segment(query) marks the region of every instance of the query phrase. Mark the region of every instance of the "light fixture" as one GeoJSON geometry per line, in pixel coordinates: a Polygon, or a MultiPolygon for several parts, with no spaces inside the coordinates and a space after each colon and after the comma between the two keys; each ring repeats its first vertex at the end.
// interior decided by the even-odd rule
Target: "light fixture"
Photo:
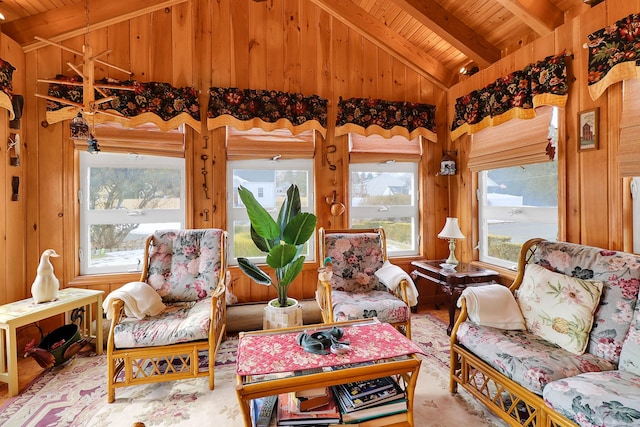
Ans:
{"type": "MultiPolygon", "coordinates": [[[[110,53],[111,49],[95,54],[88,42],[90,28],[89,11],[89,0],[85,0],[86,30],[84,36],[85,40],[81,52],[55,42],[34,35],[36,40],[61,49],[82,58],[82,62],[78,64],[66,63],[81,79],[81,82],[62,79],[36,79],[40,83],[57,84],[82,88],[82,103],[39,93],[34,93],[37,97],[69,106],[78,111],[78,116],[72,120],[83,119],[83,115],[91,116],[97,114],[103,114],[120,118],[126,118],[121,113],[99,109],[100,104],[112,101],[115,97],[107,94],[103,89],[113,89],[134,91],[135,87],[95,82],[95,65],[100,64],[127,74],[132,75],[131,71],[111,64],[99,58],[110,53]],[[96,99],[96,92],[103,98],[96,99]]],[[[88,139],[86,138],[73,138],[73,122],[71,126],[72,139],[88,139]]]]}
{"type": "Polygon", "coordinates": [[[79,112],[76,117],[71,120],[70,127],[70,138],[74,140],[89,140],[89,127],[88,123],[84,118],[81,111],[79,112]]]}
{"type": "Polygon", "coordinates": [[[455,256],[455,241],[458,239],[464,239],[465,237],[461,231],[459,227],[457,218],[448,217],[442,231],[438,234],[438,238],[443,239],[449,239],[449,247],[450,253],[448,258],[444,263],[452,266],[450,267],[453,268],[459,263],[455,256]]]}
{"type": "Polygon", "coordinates": [[[460,74],[463,75],[467,76],[471,76],[475,74],[479,71],[479,67],[478,66],[473,64],[474,63],[471,63],[467,65],[462,67],[459,71],[460,74]]]}
{"type": "Polygon", "coordinates": [[[89,134],[89,138],[87,140],[88,148],[87,146],[87,151],[91,154],[98,154],[100,151],[99,145],[97,139],[92,135],[94,134],[89,134]]]}
{"type": "Polygon", "coordinates": [[[449,152],[445,152],[442,158],[441,163],[440,175],[444,175],[446,176],[451,175],[455,175],[456,171],[456,165],[455,161],[449,154],[449,152]]]}

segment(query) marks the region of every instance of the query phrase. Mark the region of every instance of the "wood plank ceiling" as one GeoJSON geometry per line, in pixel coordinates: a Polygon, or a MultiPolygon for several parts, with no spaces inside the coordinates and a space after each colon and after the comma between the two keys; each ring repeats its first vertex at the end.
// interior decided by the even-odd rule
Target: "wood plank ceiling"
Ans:
{"type": "MultiPolygon", "coordinates": [[[[461,67],[477,66],[482,69],[538,37],[546,35],[569,19],[580,14],[582,9],[590,7],[581,0],[297,0],[309,1],[362,34],[376,44],[445,89],[459,81],[461,67]]],[[[86,0],[0,0],[0,12],[7,18],[0,25],[0,30],[20,44],[27,51],[38,46],[35,35],[57,41],[83,33],[87,26],[86,0]]],[[[111,0],[99,2],[92,1],[90,7],[90,28],[97,28],[189,0],[111,0]]]]}

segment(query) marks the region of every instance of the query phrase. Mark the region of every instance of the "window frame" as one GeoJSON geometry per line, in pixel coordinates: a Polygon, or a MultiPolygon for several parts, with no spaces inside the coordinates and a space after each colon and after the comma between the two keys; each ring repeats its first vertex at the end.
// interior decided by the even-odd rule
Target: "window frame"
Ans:
{"type": "MultiPolygon", "coordinates": [[[[247,211],[240,203],[238,207],[234,207],[233,196],[236,191],[234,186],[234,169],[251,170],[271,170],[275,171],[290,170],[306,170],[308,179],[307,186],[308,191],[307,198],[307,205],[301,207],[302,212],[316,213],[315,194],[316,190],[315,163],[313,158],[303,158],[293,159],[289,158],[273,160],[257,159],[227,160],[226,168],[227,172],[226,182],[227,230],[229,235],[228,262],[230,266],[237,266],[237,258],[235,254],[234,239],[235,233],[234,222],[239,221],[250,223],[247,211]]],[[[316,233],[308,240],[308,252],[305,256],[305,263],[316,261],[316,233]]],[[[266,264],[266,254],[262,256],[247,257],[257,264],[266,264]]],[[[280,208],[280,204],[272,209],[267,209],[276,220],[280,208]]]]}
{"type": "Polygon", "coordinates": [[[90,254],[88,249],[90,245],[90,236],[89,227],[94,224],[110,224],[132,222],[116,220],[131,218],[125,211],[117,210],[90,210],[88,204],[88,170],[93,167],[125,166],[130,167],[140,167],[140,161],[144,161],[144,168],[179,169],[181,179],[180,194],[180,209],[139,209],[140,213],[135,215],[137,223],[144,224],[167,223],[179,223],[178,228],[185,228],[187,217],[187,189],[186,162],[183,157],[168,156],[159,154],[129,154],[109,152],[102,152],[96,155],[81,151],[78,157],[79,180],[78,187],[79,215],[79,227],[78,234],[79,244],[77,250],[79,262],[79,276],[91,276],[115,273],[117,274],[140,273],[142,263],[130,264],[123,270],[114,271],[113,266],[97,267],[90,267],[89,262],[90,254]]]}
{"type": "MultiPolygon", "coordinates": [[[[533,217],[540,219],[544,222],[551,222],[552,217],[557,227],[557,239],[561,240],[564,234],[563,219],[563,208],[561,204],[565,199],[566,190],[561,187],[561,178],[565,168],[563,160],[565,157],[564,146],[557,142],[564,140],[565,130],[565,113],[563,109],[556,107],[551,107],[549,122],[550,127],[555,126],[556,132],[548,134],[555,147],[555,157],[553,161],[556,165],[558,181],[557,194],[557,206],[553,208],[529,206],[495,206],[489,207],[491,212],[499,212],[505,210],[504,215],[498,215],[490,219],[505,217],[512,220],[514,215],[521,216],[522,220],[516,222],[523,222],[533,217]],[[540,214],[539,216],[532,215],[533,213],[540,214]]],[[[531,152],[521,158],[514,157],[510,162],[504,160],[509,158],[503,153],[499,153],[503,159],[495,168],[481,170],[472,168],[471,170],[476,176],[476,197],[475,203],[478,221],[475,225],[477,240],[474,249],[478,249],[477,259],[481,262],[511,270],[517,270],[517,263],[494,257],[488,256],[488,239],[483,238],[489,233],[486,229],[486,219],[487,215],[483,210],[483,202],[486,198],[486,191],[487,187],[484,183],[486,178],[486,174],[491,170],[550,162],[551,160],[543,161],[544,157],[531,152]]],[[[511,134],[514,138],[527,132],[521,125],[527,124],[528,120],[517,120],[511,123],[502,125],[501,127],[486,129],[496,131],[500,129],[502,136],[506,132],[511,134]],[[510,133],[508,128],[509,124],[517,128],[510,133]]],[[[538,133],[540,130],[540,123],[535,123],[530,121],[538,133]]],[[[540,142],[531,141],[539,146],[538,151],[544,144],[540,142]]],[[[470,144],[474,143],[472,134],[470,138],[470,144]]],[[[484,135],[483,139],[487,139],[488,135],[484,135]]]]}
{"type": "Polygon", "coordinates": [[[349,227],[353,228],[354,220],[360,218],[369,218],[385,220],[395,217],[410,217],[415,219],[412,225],[412,231],[413,249],[409,250],[391,250],[387,244],[387,255],[390,257],[410,257],[419,256],[421,252],[420,246],[421,242],[420,236],[421,224],[420,205],[419,207],[420,195],[420,180],[421,178],[419,161],[395,161],[392,160],[384,162],[356,163],[350,163],[348,172],[349,200],[349,227]],[[412,183],[413,187],[413,196],[411,205],[400,205],[387,207],[389,210],[382,211],[378,209],[372,209],[371,206],[353,206],[353,199],[354,197],[353,182],[351,178],[353,172],[376,172],[383,173],[387,172],[412,174],[414,178],[412,183]],[[406,215],[409,208],[410,214],[406,215]]]}
{"type": "Polygon", "coordinates": [[[478,171],[478,238],[479,260],[489,264],[513,270],[517,269],[517,262],[513,262],[488,255],[489,246],[488,243],[488,221],[496,221],[501,220],[511,222],[522,223],[529,222],[534,218],[536,223],[555,223],[560,230],[559,211],[559,206],[553,207],[519,206],[504,205],[500,206],[494,206],[484,205],[483,201],[487,199],[487,185],[485,185],[490,170],[478,171]]]}

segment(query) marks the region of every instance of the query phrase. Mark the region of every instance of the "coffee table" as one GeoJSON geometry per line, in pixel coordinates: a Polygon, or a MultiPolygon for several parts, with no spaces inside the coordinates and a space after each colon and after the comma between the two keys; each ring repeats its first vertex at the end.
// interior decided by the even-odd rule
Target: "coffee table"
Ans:
{"type": "Polygon", "coordinates": [[[389,324],[379,322],[376,318],[354,321],[270,330],[240,333],[237,355],[237,369],[236,392],[243,416],[245,426],[250,427],[252,423],[250,409],[252,399],[289,392],[336,385],[356,381],[389,376],[394,376],[400,380],[406,390],[407,402],[406,420],[394,425],[403,426],[414,426],[413,413],[414,392],[421,362],[417,354],[423,352],[418,345],[408,339],[389,324]],[[296,339],[300,332],[326,331],[335,326],[342,328],[345,334],[342,339],[351,341],[351,349],[349,353],[338,355],[333,354],[319,355],[306,352],[297,344],[296,339]],[[367,365],[356,365],[360,362],[375,362],[367,365]]]}
{"type": "Polygon", "coordinates": [[[65,312],[65,323],[70,323],[69,314],[73,309],[86,306],[87,309],[83,324],[79,325],[81,334],[96,338],[96,354],[102,354],[103,348],[103,337],[102,321],[103,313],[102,302],[104,291],[75,288],[60,289],[57,300],[43,303],[35,303],[32,298],[22,300],[0,306],[0,381],[8,383],[8,393],[10,397],[17,395],[19,390],[17,364],[17,341],[16,332],[19,327],[45,319],[65,312]],[[92,316],[96,319],[95,331],[92,327],[92,316]],[[92,308],[95,303],[96,309],[92,308]]]}

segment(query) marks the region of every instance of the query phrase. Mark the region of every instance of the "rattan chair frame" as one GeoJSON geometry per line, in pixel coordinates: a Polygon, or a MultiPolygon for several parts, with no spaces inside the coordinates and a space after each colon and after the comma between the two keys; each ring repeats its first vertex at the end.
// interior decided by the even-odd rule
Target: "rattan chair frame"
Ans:
{"type": "MultiPolygon", "coordinates": [[[[324,260],[327,257],[325,243],[325,236],[328,234],[351,234],[374,233],[379,234],[382,248],[384,262],[388,260],[386,240],[386,236],[383,228],[351,229],[325,230],[322,226],[318,232],[318,241],[321,267],[325,266],[324,260]]],[[[332,298],[331,294],[332,288],[330,281],[322,280],[318,278],[316,293],[316,300],[320,308],[323,323],[335,323],[332,298]]],[[[407,320],[402,322],[390,323],[411,340],[411,312],[407,292],[408,280],[402,279],[399,285],[393,293],[396,297],[402,300],[409,308],[408,312],[407,320]]]]}
{"type": "MultiPolygon", "coordinates": [[[[108,403],[115,401],[115,389],[130,386],[208,376],[209,390],[214,390],[215,357],[226,334],[226,301],[227,243],[227,231],[221,233],[221,269],[216,288],[211,298],[211,320],[207,339],[161,346],[116,349],[114,343],[114,328],[124,317],[124,301],[115,298],[108,308],[112,321],[108,335],[107,354],[108,403]],[[208,350],[208,361],[206,369],[199,369],[199,351],[208,350]],[[174,361],[182,362],[177,370],[174,366],[174,361]]],[[[145,262],[140,281],[146,281],[148,271],[149,249],[153,240],[153,234],[146,239],[144,255],[145,262]]]]}

